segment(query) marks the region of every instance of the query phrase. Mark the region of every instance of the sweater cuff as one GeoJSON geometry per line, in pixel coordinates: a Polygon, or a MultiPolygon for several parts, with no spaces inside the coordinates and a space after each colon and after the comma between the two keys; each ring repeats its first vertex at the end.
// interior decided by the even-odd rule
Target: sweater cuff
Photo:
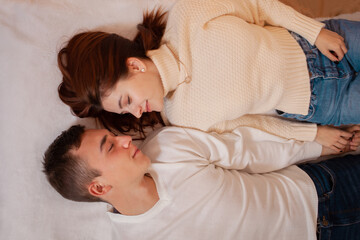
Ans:
{"type": "Polygon", "coordinates": [[[321,156],[322,149],[322,145],[317,143],[317,142],[312,141],[314,142],[308,142],[304,143],[304,150],[303,159],[307,161],[302,161],[304,162],[315,159],[321,156]]]}
{"type": "Polygon", "coordinates": [[[295,12],[294,16],[294,20],[293,24],[294,24],[293,28],[291,30],[297,33],[303,37],[313,45],[314,45],[319,33],[320,33],[321,29],[326,25],[316,20],[301,14],[302,13],[295,12]]]}
{"type": "Polygon", "coordinates": [[[293,138],[301,141],[305,141],[312,142],[315,140],[317,133],[317,126],[314,122],[313,124],[311,123],[307,124],[299,122],[291,122],[291,126],[293,130],[293,138]]]}

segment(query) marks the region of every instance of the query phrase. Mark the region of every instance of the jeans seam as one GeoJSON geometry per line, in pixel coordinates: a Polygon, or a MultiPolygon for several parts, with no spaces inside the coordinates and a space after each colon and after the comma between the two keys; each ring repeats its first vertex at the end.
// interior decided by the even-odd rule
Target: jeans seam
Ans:
{"type": "Polygon", "coordinates": [[[332,181],[332,187],[331,191],[329,191],[327,195],[333,194],[334,190],[336,186],[336,180],[333,176],[334,173],[325,165],[321,163],[318,165],[325,170],[330,176],[332,181]]]}

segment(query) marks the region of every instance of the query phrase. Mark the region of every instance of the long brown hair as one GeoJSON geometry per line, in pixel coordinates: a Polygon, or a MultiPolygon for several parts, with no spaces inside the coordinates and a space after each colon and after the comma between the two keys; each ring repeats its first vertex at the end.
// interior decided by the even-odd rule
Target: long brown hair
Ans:
{"type": "Polygon", "coordinates": [[[133,41],[115,34],[97,31],[84,32],[77,34],[70,39],[66,46],[59,51],[58,56],[58,65],[63,77],[62,82],[58,88],[59,97],[66,104],[70,106],[73,113],[79,117],[94,117],[99,119],[103,126],[112,131],[118,131],[122,133],[126,133],[130,131],[139,132],[145,137],[144,128],[148,126],[154,127],[157,123],[164,124],[158,112],[143,113],[141,118],[139,119],[130,114],[125,114],[121,115],[104,111],[101,102],[101,97],[110,89],[114,87],[118,80],[125,79],[128,74],[128,69],[126,65],[126,60],[130,57],[136,57],[144,59],[148,59],[145,52],[159,48],[166,26],[165,13],[160,7],[150,12],[146,11],[143,15],[143,22],[137,26],[138,32],[133,41]]]}

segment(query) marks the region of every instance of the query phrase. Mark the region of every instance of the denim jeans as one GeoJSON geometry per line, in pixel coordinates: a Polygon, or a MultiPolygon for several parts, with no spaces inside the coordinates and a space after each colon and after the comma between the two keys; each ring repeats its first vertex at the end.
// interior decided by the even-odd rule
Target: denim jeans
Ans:
{"type": "Polygon", "coordinates": [[[333,62],[320,52],[316,47],[312,45],[296,33],[290,32],[300,45],[305,53],[310,77],[311,95],[309,110],[308,115],[292,114],[277,111],[281,116],[298,120],[312,122],[324,125],[333,125],[356,124],[360,123],[360,74],[358,74],[360,70],[360,22],[344,20],[331,19],[331,20],[324,21],[326,29],[336,32],[344,38],[348,52],[340,62],[333,62]]]}
{"type": "Polygon", "coordinates": [[[347,240],[360,239],[360,155],[349,155],[332,159],[317,163],[307,163],[298,166],[308,174],[313,181],[317,191],[318,199],[317,236],[319,240],[327,239],[332,240],[347,240]]]}

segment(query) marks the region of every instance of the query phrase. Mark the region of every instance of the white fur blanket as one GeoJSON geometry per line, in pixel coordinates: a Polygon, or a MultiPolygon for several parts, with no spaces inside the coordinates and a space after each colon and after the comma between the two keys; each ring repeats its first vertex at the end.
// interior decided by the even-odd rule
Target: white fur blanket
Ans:
{"type": "MultiPolygon", "coordinates": [[[[152,8],[157,4],[164,4],[169,8],[175,0],[72,0],[0,0],[0,105],[1,109],[0,120],[0,164],[1,168],[0,181],[2,186],[0,190],[0,239],[7,240],[39,240],[110,239],[111,226],[105,214],[107,204],[101,203],[78,203],[65,200],[51,188],[42,172],[42,157],[45,150],[48,146],[61,131],[78,122],[84,123],[89,126],[93,124],[92,120],[80,120],[70,114],[70,109],[59,100],[57,93],[57,87],[61,81],[61,77],[56,60],[57,52],[65,41],[74,34],[83,30],[98,29],[116,32],[130,36],[134,34],[134,27],[142,18],[142,11],[148,7],[152,8]]],[[[344,16],[360,20],[360,12],[344,16]]]]}

